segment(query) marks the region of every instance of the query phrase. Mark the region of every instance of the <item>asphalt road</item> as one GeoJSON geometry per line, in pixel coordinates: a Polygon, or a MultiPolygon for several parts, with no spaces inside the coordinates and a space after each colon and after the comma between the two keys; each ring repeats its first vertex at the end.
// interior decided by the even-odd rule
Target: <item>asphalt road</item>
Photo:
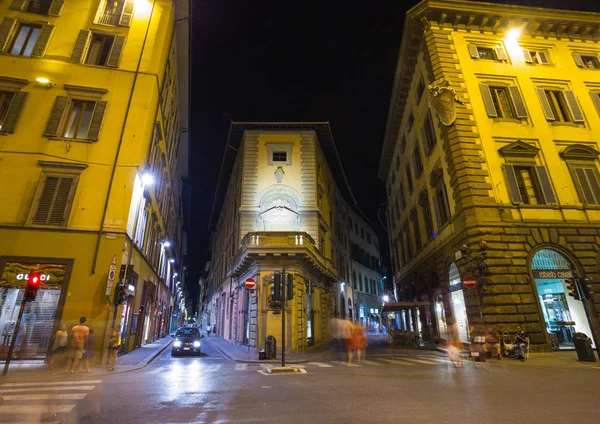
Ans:
{"type": "Polygon", "coordinates": [[[599,421],[600,394],[598,387],[600,368],[557,368],[536,366],[535,359],[525,363],[507,359],[480,364],[466,363],[464,368],[455,369],[440,353],[381,349],[369,352],[367,361],[349,367],[341,354],[303,365],[305,372],[292,375],[263,375],[263,364],[241,364],[226,359],[205,342],[201,357],[171,357],[169,349],[145,368],[134,372],[97,377],[90,375],[71,377],[40,376],[36,381],[0,384],[0,393],[6,399],[0,407],[0,423],[33,422],[73,423],[307,423],[512,423],[594,423],[599,421]],[[56,415],[46,414],[50,407],[56,415]]]}

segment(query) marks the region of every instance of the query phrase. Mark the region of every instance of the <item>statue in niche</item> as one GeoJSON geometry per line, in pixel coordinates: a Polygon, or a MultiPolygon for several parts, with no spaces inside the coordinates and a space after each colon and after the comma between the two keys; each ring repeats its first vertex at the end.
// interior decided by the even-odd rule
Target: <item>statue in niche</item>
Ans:
{"type": "Polygon", "coordinates": [[[277,183],[281,183],[285,174],[283,167],[280,166],[279,165],[274,173],[277,183]]]}

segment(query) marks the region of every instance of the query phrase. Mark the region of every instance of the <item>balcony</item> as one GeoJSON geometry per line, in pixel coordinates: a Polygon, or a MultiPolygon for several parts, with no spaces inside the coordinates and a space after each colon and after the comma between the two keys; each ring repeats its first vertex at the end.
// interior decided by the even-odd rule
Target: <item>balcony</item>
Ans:
{"type": "Polygon", "coordinates": [[[96,18],[94,23],[97,24],[103,25],[118,26],[120,19],[121,15],[119,14],[104,12],[105,13],[100,13],[96,18]]]}
{"type": "Polygon", "coordinates": [[[312,237],[307,232],[253,232],[246,235],[242,240],[242,245],[235,258],[231,273],[231,276],[236,277],[240,276],[251,263],[260,258],[273,257],[295,257],[295,259],[306,261],[314,270],[323,273],[328,274],[332,280],[336,280],[338,275],[337,271],[330,259],[326,258],[316,246],[312,237]]]}

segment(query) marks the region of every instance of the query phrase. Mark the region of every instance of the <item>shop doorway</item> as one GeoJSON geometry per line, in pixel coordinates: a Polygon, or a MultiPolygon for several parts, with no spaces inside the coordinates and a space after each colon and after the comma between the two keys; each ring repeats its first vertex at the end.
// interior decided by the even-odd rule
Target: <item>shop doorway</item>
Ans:
{"type": "Polygon", "coordinates": [[[340,294],[340,309],[339,307],[340,313],[340,317],[341,319],[345,319],[346,317],[346,308],[345,304],[344,293],[340,294]]]}
{"type": "Polygon", "coordinates": [[[449,289],[451,301],[451,306],[452,312],[457,329],[459,340],[464,343],[469,342],[469,335],[467,314],[463,289],[459,271],[455,263],[450,263],[448,274],[449,280],[449,289]]]}
{"type": "Polygon", "coordinates": [[[565,256],[553,249],[540,249],[533,257],[531,266],[538,295],[538,299],[547,331],[552,339],[556,338],[559,348],[564,349],[574,348],[573,337],[574,333],[579,332],[584,333],[590,337],[592,335],[582,302],[576,300],[566,294],[566,286],[565,279],[572,277],[571,264],[565,256]]]}
{"type": "Polygon", "coordinates": [[[447,340],[448,336],[446,320],[446,314],[442,295],[439,289],[435,291],[434,298],[434,305],[436,320],[439,336],[442,339],[447,340]]]}

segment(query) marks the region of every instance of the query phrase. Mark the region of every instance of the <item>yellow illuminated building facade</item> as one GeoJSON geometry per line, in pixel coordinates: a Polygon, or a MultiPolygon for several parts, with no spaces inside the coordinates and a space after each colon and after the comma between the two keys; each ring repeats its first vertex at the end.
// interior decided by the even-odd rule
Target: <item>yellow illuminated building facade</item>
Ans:
{"type": "MultiPolygon", "coordinates": [[[[423,337],[446,339],[451,331],[464,341],[470,341],[488,326],[514,334],[516,324],[523,324],[533,343],[544,349],[573,347],[574,332],[592,333],[582,303],[571,297],[565,280],[573,274],[587,278],[592,289],[599,281],[598,254],[600,250],[600,144],[600,14],[465,1],[430,1],[422,1],[407,12],[378,175],[387,185],[389,231],[395,282],[400,300],[413,302],[396,311],[405,328],[422,333],[423,337]],[[472,290],[462,285],[465,276],[474,276],[478,286],[472,290]]],[[[598,311],[599,295],[588,294],[598,311]]]]}
{"type": "Polygon", "coordinates": [[[351,265],[349,229],[349,207],[355,203],[342,168],[328,123],[232,123],[213,208],[210,268],[206,283],[206,299],[203,308],[203,324],[216,331],[218,335],[236,345],[245,345],[255,352],[263,348],[266,336],[275,336],[278,353],[282,344],[282,317],[279,303],[272,298],[273,275],[284,270],[294,277],[293,299],[286,304],[286,349],[296,351],[329,340],[331,336],[329,319],[337,315],[346,316],[347,299],[352,297],[343,288],[349,286],[351,265]],[[250,290],[244,286],[247,279],[254,279],[256,287],[250,290]]]}
{"type": "Polygon", "coordinates": [[[122,351],[128,351],[168,333],[180,314],[176,272],[182,273],[182,179],[187,171],[186,159],[180,152],[187,152],[187,134],[181,134],[187,125],[187,81],[188,34],[177,27],[176,18],[187,17],[187,2],[153,0],[69,0],[55,1],[14,0],[0,3],[0,195],[2,206],[0,210],[0,355],[6,357],[29,273],[39,272],[43,281],[35,301],[27,304],[16,342],[16,359],[46,358],[60,324],[74,325],[84,315],[94,333],[96,350],[105,345],[112,326],[120,330],[122,351]],[[115,296],[121,301],[115,308],[115,296]]]}

